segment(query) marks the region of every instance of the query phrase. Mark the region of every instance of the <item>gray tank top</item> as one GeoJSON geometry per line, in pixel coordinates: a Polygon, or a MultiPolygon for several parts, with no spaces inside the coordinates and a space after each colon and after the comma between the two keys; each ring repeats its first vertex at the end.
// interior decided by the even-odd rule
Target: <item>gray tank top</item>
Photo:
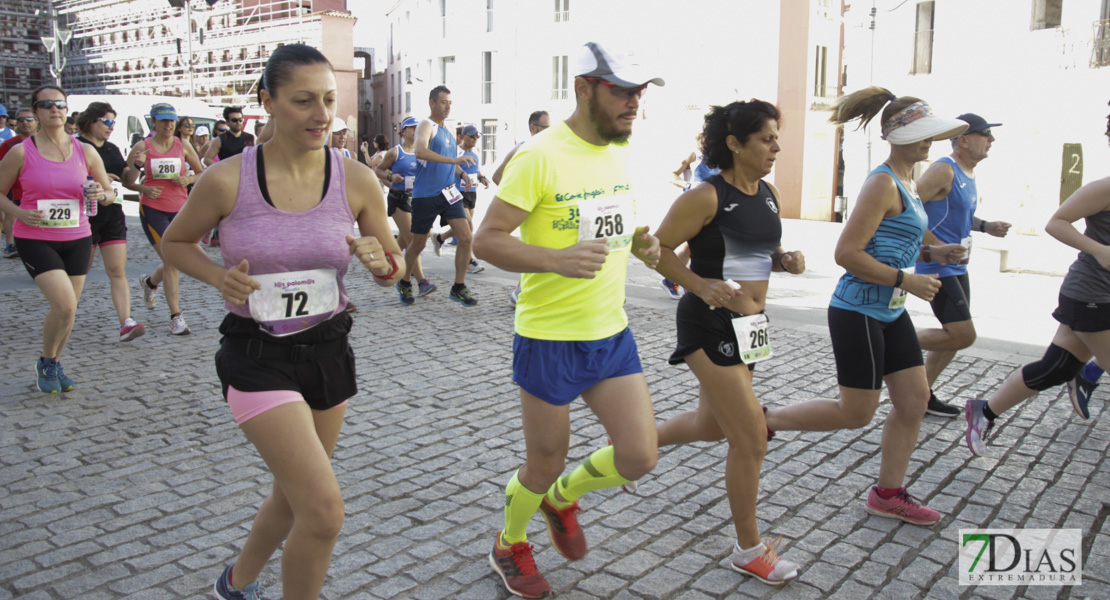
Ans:
{"type": "MultiPolygon", "coordinates": [[[[1060,290],[1061,294],[1075,300],[1098,303],[1110,303],[1110,272],[1101,266],[1093,256],[1081,251],[1069,269],[1060,290]]],[[[1110,211],[1105,211],[1085,218],[1086,228],[1084,235],[1101,244],[1110,245],[1110,211]]]]}

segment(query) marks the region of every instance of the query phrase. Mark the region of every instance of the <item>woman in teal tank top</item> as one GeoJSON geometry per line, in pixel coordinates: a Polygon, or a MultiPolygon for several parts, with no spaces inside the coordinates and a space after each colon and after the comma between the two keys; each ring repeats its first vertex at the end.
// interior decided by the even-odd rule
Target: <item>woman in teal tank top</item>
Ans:
{"type": "Polygon", "coordinates": [[[964,256],[962,245],[921,246],[928,222],[911,176],[915,163],[927,159],[932,141],[952,138],[967,128],[966,122],[936,117],[926,103],[914,97],[897,97],[881,87],[871,87],[840,98],[829,121],[840,125],[858,119],[863,127],[881,111],[882,137],[892,145],[888,158],[869,175],[835,248],[835,260],[847,270],[837,285],[827,313],[840,390],[840,400],[815,399],[767,412],[767,428],[774,430],[826,431],[867,426],[875,414],[883,384],[888,385],[892,406],[884,425],[881,446],[881,464],[877,484],[871,488],[864,508],[868,513],[920,525],[933,525],[941,516],[907,493],[904,480],[930,395],[915,328],[904,306],[908,293],[929,301],[941,286],[935,275],[918,275],[904,271],[920,259],[952,264],[964,256]]]}

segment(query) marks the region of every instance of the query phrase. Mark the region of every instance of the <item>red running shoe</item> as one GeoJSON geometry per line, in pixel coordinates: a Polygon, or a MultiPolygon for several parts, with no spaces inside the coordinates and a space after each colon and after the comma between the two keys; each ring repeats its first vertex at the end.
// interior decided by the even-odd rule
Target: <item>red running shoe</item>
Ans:
{"type": "Polygon", "coordinates": [[[550,503],[545,494],[539,509],[546,522],[550,539],[557,551],[569,560],[578,560],[584,557],[588,551],[586,539],[578,523],[576,514],[581,511],[577,501],[564,509],[560,510],[550,503]]]}
{"type": "Polygon", "coordinates": [[[551,588],[549,584],[536,567],[532,553],[532,545],[525,541],[519,542],[505,549],[501,545],[501,532],[499,531],[489,558],[490,566],[501,578],[508,591],[517,596],[533,599],[548,598],[551,594],[551,588]]]}

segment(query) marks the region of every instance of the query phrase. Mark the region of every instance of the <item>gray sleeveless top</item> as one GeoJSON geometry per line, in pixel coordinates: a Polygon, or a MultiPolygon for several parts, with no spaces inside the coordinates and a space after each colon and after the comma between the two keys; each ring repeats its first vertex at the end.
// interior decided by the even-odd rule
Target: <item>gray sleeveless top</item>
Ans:
{"type": "MultiPolygon", "coordinates": [[[[1085,302],[1110,303],[1110,272],[1101,266],[1093,256],[1081,251],[1071,266],[1061,287],[1060,293],[1069,298],[1085,302]]],[[[1110,245],[1110,211],[1105,211],[1085,218],[1086,228],[1084,235],[1104,245],[1110,245]]]]}

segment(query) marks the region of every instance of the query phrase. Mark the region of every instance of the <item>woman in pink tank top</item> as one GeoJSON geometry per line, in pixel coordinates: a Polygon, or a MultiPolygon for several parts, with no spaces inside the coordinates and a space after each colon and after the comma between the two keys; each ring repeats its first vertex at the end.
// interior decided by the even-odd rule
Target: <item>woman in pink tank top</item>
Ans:
{"type": "Polygon", "coordinates": [[[275,133],[270,140],[210,167],[163,238],[163,249],[168,263],[221,291],[229,312],[219,329],[224,336],[216,356],[217,373],[232,415],[275,477],[273,489],[261,507],[239,556],[217,579],[214,587],[219,598],[261,597],[257,576],[283,540],[282,596],[289,600],[319,598],[344,513],[343,498],[329,461],[342,425],[346,401],[356,393],[353,351],[347,341],[352,319],[345,310],[346,292],[343,281],[353,254],[364,266],[353,273],[390,287],[403,275],[404,262],[387,221],[384,200],[374,175],[366,166],[326,149],[325,143],[335,111],[337,84],[331,65],[320,52],[306,45],[290,44],[273,51],[264,70],[262,99],[275,133]],[[210,260],[197,242],[219,224],[223,265],[210,260]],[[363,238],[352,236],[356,223],[363,238]]]}
{"type": "Polygon", "coordinates": [[[203,165],[189,142],[174,135],[177,119],[176,109],[168,103],[159,103],[152,106],[150,111],[155,134],[135,144],[129,154],[123,180],[123,186],[140,193],[140,221],[143,232],[164,263],[151,274],[140,275],[139,286],[146,308],[155,308],[157,288],[164,283],[164,293],[169,311],[171,335],[184,335],[190,333],[179,305],[179,279],[177,270],[167,264],[162,254],[161,240],[166,229],[184,204],[188,196],[187,186],[194,183],[203,169],[203,165]],[[136,183],[141,163],[145,177],[141,184],[136,183]],[[195,174],[186,174],[190,166],[195,174]]]}
{"type": "Polygon", "coordinates": [[[52,85],[38,88],[32,95],[33,112],[40,124],[38,132],[13,148],[0,164],[0,209],[17,216],[14,228],[15,242],[25,267],[46,298],[50,307],[44,320],[42,353],[35,365],[37,388],[44,393],[58,393],[73,390],[76,383],[63,372],[60,357],[73,326],[77,306],[89,267],[91,252],[90,228],[86,214],[86,198],[106,206],[116,200],[102,161],[92,145],[80,143],[65,132],[66,96],[62,89],[52,85]],[[18,179],[22,189],[20,205],[16,206],[5,195],[18,179]],[[83,187],[89,177],[94,178],[85,191],[83,187]]]}

